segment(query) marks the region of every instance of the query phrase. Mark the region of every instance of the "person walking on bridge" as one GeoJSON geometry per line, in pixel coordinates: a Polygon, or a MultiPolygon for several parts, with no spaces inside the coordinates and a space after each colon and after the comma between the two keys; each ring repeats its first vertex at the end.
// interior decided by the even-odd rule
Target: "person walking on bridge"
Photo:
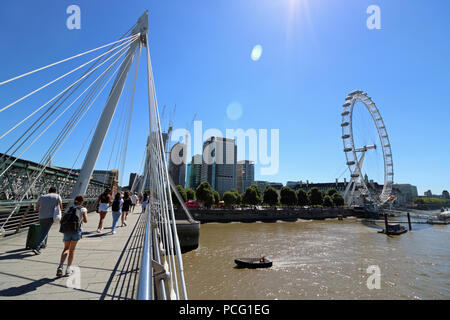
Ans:
{"type": "Polygon", "coordinates": [[[74,258],[74,253],[77,243],[81,238],[82,233],[81,226],[83,222],[87,223],[88,219],[87,214],[87,209],[82,206],[84,198],[81,194],[74,199],[74,205],[68,208],[62,217],[61,222],[60,231],[64,234],[63,238],[64,246],[63,252],[62,252],[59,265],[57,269],[57,275],[58,277],[62,276],[63,270],[63,266],[66,259],[68,256],[68,260],[66,272],[65,276],[69,276],[74,272],[71,268],[72,263],[74,258]]]}
{"type": "Polygon", "coordinates": [[[129,213],[130,209],[130,206],[131,208],[133,204],[129,192],[125,192],[124,194],[122,212],[122,218],[121,216],[122,223],[122,227],[125,226],[127,226],[127,217],[129,213]]]}
{"type": "Polygon", "coordinates": [[[149,198],[147,192],[144,192],[143,198],[142,201],[142,212],[140,213],[145,213],[145,210],[147,205],[149,201],[149,198]]]}
{"type": "Polygon", "coordinates": [[[107,212],[108,209],[112,202],[111,195],[111,191],[110,189],[106,189],[98,198],[97,200],[98,210],[100,217],[98,226],[97,231],[99,234],[103,229],[103,222],[106,216],[107,212]]]}
{"type": "Polygon", "coordinates": [[[117,193],[116,194],[114,200],[112,203],[112,214],[113,218],[112,229],[112,234],[115,234],[115,230],[118,220],[120,217],[122,213],[122,208],[124,204],[124,200],[122,200],[120,191],[117,193]]]}
{"type": "Polygon", "coordinates": [[[134,211],[134,209],[138,201],[138,199],[137,192],[134,192],[131,197],[132,202],[131,209],[132,214],[134,211]]]}
{"type": "Polygon", "coordinates": [[[43,246],[47,237],[51,227],[54,221],[54,213],[58,206],[62,212],[62,200],[55,187],[51,187],[48,192],[49,193],[40,197],[36,204],[36,209],[39,210],[39,221],[41,233],[37,245],[32,251],[37,255],[41,253],[40,250],[43,246]]]}

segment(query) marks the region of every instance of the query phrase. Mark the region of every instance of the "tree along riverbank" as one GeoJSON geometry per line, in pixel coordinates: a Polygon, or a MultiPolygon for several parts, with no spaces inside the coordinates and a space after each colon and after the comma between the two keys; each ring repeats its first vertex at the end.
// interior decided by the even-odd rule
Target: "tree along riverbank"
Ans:
{"type": "Polygon", "coordinates": [[[296,219],[313,220],[320,220],[337,218],[356,217],[373,217],[373,215],[364,211],[343,207],[339,208],[269,208],[260,210],[256,209],[243,209],[239,210],[235,209],[206,209],[192,210],[191,213],[194,219],[202,223],[215,222],[220,222],[224,223],[231,222],[275,222],[278,220],[290,222],[298,221],[296,219]]]}

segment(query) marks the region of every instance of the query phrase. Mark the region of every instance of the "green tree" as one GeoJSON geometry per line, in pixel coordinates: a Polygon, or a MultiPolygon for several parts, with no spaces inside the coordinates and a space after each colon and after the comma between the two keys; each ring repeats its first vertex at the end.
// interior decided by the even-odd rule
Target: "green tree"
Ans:
{"type": "Polygon", "coordinates": [[[258,188],[260,187],[255,188],[255,186],[251,186],[247,188],[243,196],[242,202],[249,205],[253,205],[255,206],[261,204],[262,200],[261,194],[260,196],[258,193],[258,192],[257,188],[260,189],[258,188]]]}
{"type": "Polygon", "coordinates": [[[329,207],[327,208],[333,207],[333,203],[332,199],[329,195],[325,195],[323,198],[323,206],[325,207],[329,207]]]}
{"type": "Polygon", "coordinates": [[[335,193],[334,195],[333,193],[332,199],[334,206],[339,207],[344,206],[345,202],[344,199],[340,193],[335,193]]]}
{"type": "Polygon", "coordinates": [[[308,195],[309,203],[314,206],[315,205],[322,205],[323,203],[323,195],[321,191],[318,188],[314,187],[308,192],[308,195]]]}
{"type": "Polygon", "coordinates": [[[261,199],[261,202],[263,198],[263,194],[259,186],[255,184],[254,183],[251,187],[250,185],[250,188],[253,188],[256,192],[259,199],[261,199]]]}
{"type": "Polygon", "coordinates": [[[220,201],[220,194],[217,192],[219,191],[213,190],[214,200],[214,204],[216,204],[217,205],[220,201]]]}
{"type": "Polygon", "coordinates": [[[184,189],[186,190],[187,198],[189,200],[195,200],[195,190],[194,190],[190,188],[186,188],[188,189],[184,189]]]}
{"type": "Polygon", "coordinates": [[[213,203],[214,205],[215,201],[214,190],[213,190],[208,182],[203,182],[197,187],[196,192],[196,197],[198,201],[203,202],[206,207],[210,208],[213,203]]]}
{"type": "Polygon", "coordinates": [[[295,192],[295,191],[288,187],[282,187],[280,194],[280,200],[281,204],[289,206],[293,206],[293,205],[297,204],[297,196],[295,192]]]}
{"type": "Polygon", "coordinates": [[[308,195],[303,189],[299,189],[297,192],[297,204],[300,206],[305,206],[309,205],[309,202],[308,195]]]}
{"type": "Polygon", "coordinates": [[[334,188],[332,188],[327,191],[327,195],[331,197],[332,198],[334,194],[338,193],[338,191],[334,188]]]}
{"type": "Polygon", "coordinates": [[[226,206],[231,206],[235,205],[238,201],[239,199],[239,195],[237,192],[233,191],[228,191],[223,194],[223,201],[224,201],[226,206]]]}
{"type": "Polygon", "coordinates": [[[276,190],[276,189],[271,186],[266,186],[263,196],[263,201],[264,203],[269,205],[270,206],[276,206],[278,203],[278,194],[276,190]]]}

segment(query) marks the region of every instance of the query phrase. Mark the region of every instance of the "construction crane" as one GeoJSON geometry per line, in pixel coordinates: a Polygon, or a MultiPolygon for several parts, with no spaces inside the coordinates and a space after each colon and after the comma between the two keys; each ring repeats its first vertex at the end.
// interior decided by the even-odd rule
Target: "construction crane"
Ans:
{"type": "Polygon", "coordinates": [[[169,118],[168,128],[167,133],[165,133],[163,138],[164,148],[167,156],[170,151],[169,149],[170,145],[170,141],[171,133],[173,129],[173,124],[172,120],[175,114],[176,109],[176,105],[175,103],[173,111],[170,113],[169,118]]]}

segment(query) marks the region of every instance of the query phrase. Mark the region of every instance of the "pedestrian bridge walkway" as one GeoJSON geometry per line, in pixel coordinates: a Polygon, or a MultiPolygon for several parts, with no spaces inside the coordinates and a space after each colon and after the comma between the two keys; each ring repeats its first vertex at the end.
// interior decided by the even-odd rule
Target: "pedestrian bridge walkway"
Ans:
{"type": "Polygon", "coordinates": [[[0,299],[53,300],[87,300],[136,299],[138,284],[138,275],[145,233],[146,218],[144,214],[140,214],[141,206],[136,206],[135,212],[128,215],[128,225],[124,227],[118,227],[115,234],[111,234],[112,216],[109,211],[104,222],[104,230],[100,233],[96,232],[99,216],[94,212],[88,214],[88,223],[83,225],[83,238],[78,242],[73,263],[76,272],[70,277],[56,277],[56,272],[63,246],[62,235],[59,231],[59,224],[54,224],[49,234],[46,248],[41,250],[41,255],[36,255],[30,250],[25,248],[27,233],[23,232],[17,235],[0,239],[0,299]]]}

